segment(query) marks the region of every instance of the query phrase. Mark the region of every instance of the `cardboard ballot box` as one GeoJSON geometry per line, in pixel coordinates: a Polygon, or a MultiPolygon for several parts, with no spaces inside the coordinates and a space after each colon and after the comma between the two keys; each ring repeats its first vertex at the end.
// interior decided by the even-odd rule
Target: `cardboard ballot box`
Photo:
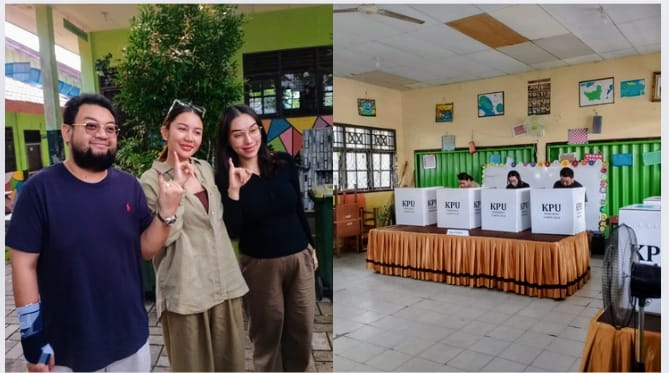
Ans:
{"type": "Polygon", "coordinates": [[[651,196],[653,197],[648,197],[643,200],[643,204],[651,204],[659,206],[661,206],[661,196],[651,196]]]}
{"type": "Polygon", "coordinates": [[[566,188],[562,189],[540,188],[530,188],[531,206],[531,227],[532,233],[547,234],[573,235],[586,230],[585,215],[585,188],[566,188]]]}
{"type": "MultiPolygon", "coordinates": [[[[626,206],[619,209],[619,225],[625,224],[631,227],[635,233],[641,262],[648,262],[661,266],[661,208],[659,204],[649,204],[645,203],[626,206]]],[[[650,313],[661,314],[661,299],[652,299],[646,304],[645,311],[650,313]]]]}
{"type": "Polygon", "coordinates": [[[530,188],[515,189],[493,188],[483,188],[481,191],[481,228],[485,230],[490,230],[512,232],[520,232],[530,228],[531,224],[530,209],[530,188]]]}
{"type": "Polygon", "coordinates": [[[395,212],[396,224],[423,226],[435,224],[437,219],[436,214],[436,191],[443,187],[428,187],[424,188],[395,188],[394,192],[395,204],[395,212]]]}
{"type": "Polygon", "coordinates": [[[476,228],[481,226],[481,188],[442,188],[436,192],[437,196],[437,226],[441,227],[461,229],[467,229],[476,228]]]}

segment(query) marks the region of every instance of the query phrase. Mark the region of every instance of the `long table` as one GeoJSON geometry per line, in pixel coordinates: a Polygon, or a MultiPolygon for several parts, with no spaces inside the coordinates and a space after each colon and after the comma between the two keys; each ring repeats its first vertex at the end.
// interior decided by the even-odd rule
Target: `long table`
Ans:
{"type": "Polygon", "coordinates": [[[367,252],[367,268],[382,274],[400,276],[464,286],[494,288],[524,295],[557,299],[563,299],[579,290],[590,278],[590,257],[587,234],[583,232],[572,236],[533,234],[529,231],[514,233],[469,229],[469,236],[446,235],[446,230],[435,225],[424,227],[399,225],[370,229],[367,252]]]}
{"type": "MultiPolygon", "coordinates": [[[[635,345],[637,330],[630,327],[616,328],[608,322],[607,313],[601,309],[590,323],[587,334],[580,368],[580,372],[623,372],[634,371],[635,353],[635,345]]],[[[661,349],[660,316],[645,314],[644,347],[643,355],[646,372],[659,372],[661,368],[661,349]]]]}

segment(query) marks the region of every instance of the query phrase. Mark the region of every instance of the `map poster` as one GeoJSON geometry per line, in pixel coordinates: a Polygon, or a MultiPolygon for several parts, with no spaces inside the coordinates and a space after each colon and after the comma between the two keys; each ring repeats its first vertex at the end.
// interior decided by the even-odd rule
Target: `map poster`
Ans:
{"type": "Polygon", "coordinates": [[[478,117],[484,117],[493,116],[504,115],[504,92],[502,91],[500,92],[495,92],[491,93],[479,94],[477,99],[478,109],[478,117]]]}
{"type": "Polygon", "coordinates": [[[579,82],[579,103],[580,107],[604,104],[610,104],[614,102],[614,78],[612,77],[606,78],[579,82]]]}
{"type": "Polygon", "coordinates": [[[620,84],[620,98],[627,97],[634,97],[643,96],[645,93],[645,79],[637,79],[633,80],[622,81],[620,84]]]}

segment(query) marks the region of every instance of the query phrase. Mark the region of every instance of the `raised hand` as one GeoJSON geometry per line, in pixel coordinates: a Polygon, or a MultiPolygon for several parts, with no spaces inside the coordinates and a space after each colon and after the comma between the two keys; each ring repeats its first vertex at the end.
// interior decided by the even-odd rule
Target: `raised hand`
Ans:
{"type": "Polygon", "coordinates": [[[174,164],[174,181],[183,187],[190,178],[195,175],[195,169],[191,163],[187,160],[182,162],[180,161],[176,151],[175,150],[173,154],[174,164]]]}
{"type": "Polygon", "coordinates": [[[229,173],[229,178],[228,195],[231,199],[235,200],[239,200],[239,191],[241,187],[245,185],[252,176],[253,172],[246,168],[239,167],[235,167],[233,162],[231,158],[228,159],[229,173]]]}
{"type": "Polygon", "coordinates": [[[158,175],[158,186],[159,186],[157,203],[158,207],[158,212],[163,218],[167,217],[174,216],[183,196],[184,190],[181,184],[173,180],[171,181],[165,181],[163,176],[160,172],[158,175]]]}

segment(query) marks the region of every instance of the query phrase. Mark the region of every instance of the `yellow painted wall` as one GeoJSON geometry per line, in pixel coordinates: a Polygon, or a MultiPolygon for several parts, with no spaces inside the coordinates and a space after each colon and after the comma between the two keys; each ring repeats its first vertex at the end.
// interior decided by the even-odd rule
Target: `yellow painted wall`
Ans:
{"type": "Polygon", "coordinates": [[[603,129],[601,134],[589,134],[589,140],[624,139],[660,136],[660,102],[650,102],[653,71],[660,71],[661,60],[660,53],[551,69],[409,91],[399,91],[335,77],[335,122],[398,129],[398,173],[405,159],[409,162],[409,175],[413,175],[413,151],[423,149],[441,149],[441,135],[456,135],[456,147],[466,147],[473,134],[477,146],[493,146],[538,143],[538,160],[545,160],[545,144],[553,142],[566,142],[568,128],[591,128],[592,118],[595,112],[603,117],[603,129]],[[512,126],[523,122],[527,117],[527,82],[531,80],[551,78],[551,114],[540,116],[545,126],[545,135],[540,138],[528,136],[512,137],[511,132],[512,126]],[[578,96],[579,81],[614,77],[614,104],[579,107],[578,96]],[[504,91],[505,116],[478,118],[477,105],[477,94],[504,91]],[[620,98],[620,81],[644,78],[646,85],[645,96],[620,98]],[[357,116],[356,96],[377,99],[377,117],[369,118],[357,116]],[[453,123],[435,123],[435,104],[450,102],[454,104],[453,123]]]}

